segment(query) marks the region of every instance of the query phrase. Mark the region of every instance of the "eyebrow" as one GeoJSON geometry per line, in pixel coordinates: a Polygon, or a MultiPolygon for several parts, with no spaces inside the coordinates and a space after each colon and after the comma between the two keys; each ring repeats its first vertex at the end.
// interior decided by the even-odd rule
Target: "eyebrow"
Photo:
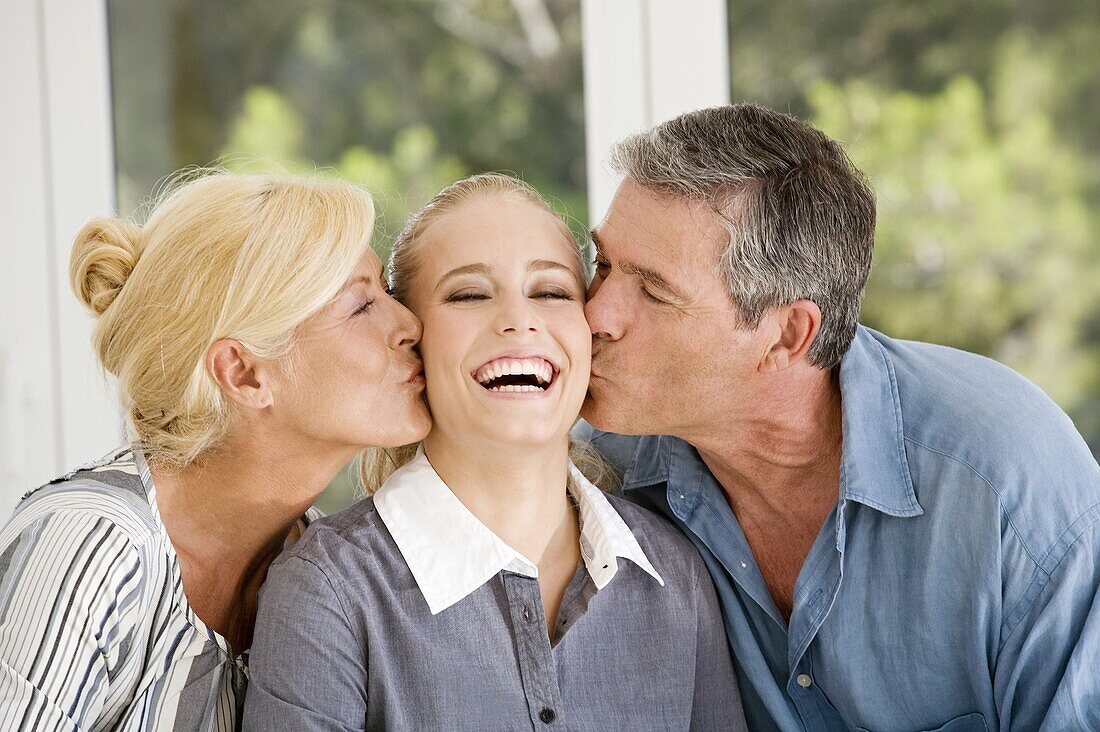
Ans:
{"type": "Polygon", "coordinates": [[[448,280],[467,274],[479,274],[487,276],[491,273],[492,269],[489,265],[481,263],[476,263],[459,267],[451,270],[440,277],[434,289],[437,290],[448,280]]]}
{"type": "MultiPolygon", "coordinates": [[[[620,264],[620,268],[625,274],[636,276],[652,286],[681,301],[689,301],[688,296],[654,270],[634,264],[626,263],[620,264]]],[[[602,254],[600,238],[595,230],[590,230],[589,234],[595,249],[595,255],[599,257],[606,256],[602,254]]]]}
{"type": "MultiPolygon", "coordinates": [[[[435,287],[436,291],[447,281],[463,275],[476,274],[488,276],[492,273],[493,269],[490,265],[483,263],[476,263],[459,267],[449,271],[440,277],[435,287]]],[[[530,262],[527,267],[527,271],[563,271],[574,277],[574,269],[554,260],[537,259],[530,262]]]]}
{"type": "Polygon", "coordinates": [[[575,275],[575,268],[567,266],[559,262],[551,260],[543,260],[534,260],[528,264],[528,271],[543,271],[552,270],[563,271],[567,273],[571,276],[575,275]]]}

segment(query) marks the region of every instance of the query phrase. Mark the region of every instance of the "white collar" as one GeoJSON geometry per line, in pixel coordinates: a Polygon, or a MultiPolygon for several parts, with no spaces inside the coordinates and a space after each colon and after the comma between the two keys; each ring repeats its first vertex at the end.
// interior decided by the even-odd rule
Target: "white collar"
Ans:
{"type": "MultiPolygon", "coordinates": [[[[537,566],[506,544],[465,507],[434,470],[421,447],[413,460],[393,473],[374,495],[374,504],[412,573],[432,613],[436,614],[465,598],[503,569],[534,578],[538,575],[537,566]]],[[[600,490],[593,485],[570,463],[571,483],[570,492],[579,510],[581,556],[598,591],[606,586],[618,571],[618,558],[629,559],[663,585],[663,580],[653,567],[625,522],[600,490]]]]}

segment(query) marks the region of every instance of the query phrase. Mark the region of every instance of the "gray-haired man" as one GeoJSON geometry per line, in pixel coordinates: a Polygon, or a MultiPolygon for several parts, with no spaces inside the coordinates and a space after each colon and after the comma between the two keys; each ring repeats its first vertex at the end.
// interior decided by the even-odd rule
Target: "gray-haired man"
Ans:
{"type": "Polygon", "coordinates": [[[585,310],[594,334],[592,380],[580,431],[621,471],[626,495],[667,514],[696,544],[718,585],[750,729],[1100,729],[1100,468],[1066,416],[1025,379],[987,359],[943,347],[894,340],[856,324],[873,248],[875,208],[872,194],[837,143],[789,116],[741,104],[690,113],[620,143],[612,160],[626,178],[594,235],[597,271],[585,310]]]}

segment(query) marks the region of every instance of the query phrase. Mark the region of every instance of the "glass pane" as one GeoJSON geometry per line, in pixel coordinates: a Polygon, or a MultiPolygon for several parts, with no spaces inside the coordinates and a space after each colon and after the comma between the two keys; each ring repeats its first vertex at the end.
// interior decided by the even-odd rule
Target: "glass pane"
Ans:
{"type": "MultiPolygon", "coordinates": [[[[162,178],[178,168],[220,161],[230,168],[276,166],[305,171],[324,166],[369,188],[376,198],[381,217],[376,245],[385,261],[390,240],[407,217],[443,185],[466,174],[494,169],[518,174],[555,202],[580,231],[586,218],[580,11],[579,0],[418,0],[301,2],[286,0],[249,0],[233,3],[185,0],[108,0],[120,208],[134,210],[162,178]]],[[[340,477],[318,504],[328,512],[347,504],[352,498],[349,479],[340,477]]]]}
{"type": "Polygon", "coordinates": [[[842,141],[858,165],[868,173],[880,200],[876,252],[864,308],[864,322],[893,336],[938,342],[988,355],[1020,371],[1043,388],[1072,416],[1097,455],[1100,451],[1100,193],[1100,65],[1086,62],[1100,45],[1100,4],[1087,0],[1023,3],[995,0],[966,3],[865,0],[809,4],[795,0],[729,0],[732,98],[792,112],[842,141]]]}

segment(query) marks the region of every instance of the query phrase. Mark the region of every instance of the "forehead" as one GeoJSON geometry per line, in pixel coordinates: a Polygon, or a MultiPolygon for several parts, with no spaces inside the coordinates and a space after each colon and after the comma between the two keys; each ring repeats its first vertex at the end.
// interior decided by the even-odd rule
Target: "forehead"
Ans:
{"type": "Polygon", "coordinates": [[[685,273],[712,269],[721,246],[725,240],[724,231],[708,204],[694,201],[688,202],[656,194],[627,179],[619,187],[604,219],[595,229],[597,244],[605,255],[619,263],[634,264],[660,271],[679,270],[685,273]]]}
{"type": "Polygon", "coordinates": [[[424,235],[424,271],[441,272],[470,263],[487,263],[498,269],[514,266],[523,267],[532,259],[554,260],[573,267],[577,257],[569,250],[575,245],[565,236],[558,218],[543,208],[514,194],[481,194],[462,203],[433,222],[424,235]]]}
{"type": "Polygon", "coordinates": [[[382,269],[382,264],[380,259],[376,252],[371,248],[367,247],[355,269],[355,275],[360,276],[368,276],[372,277],[377,276],[382,269]]]}

